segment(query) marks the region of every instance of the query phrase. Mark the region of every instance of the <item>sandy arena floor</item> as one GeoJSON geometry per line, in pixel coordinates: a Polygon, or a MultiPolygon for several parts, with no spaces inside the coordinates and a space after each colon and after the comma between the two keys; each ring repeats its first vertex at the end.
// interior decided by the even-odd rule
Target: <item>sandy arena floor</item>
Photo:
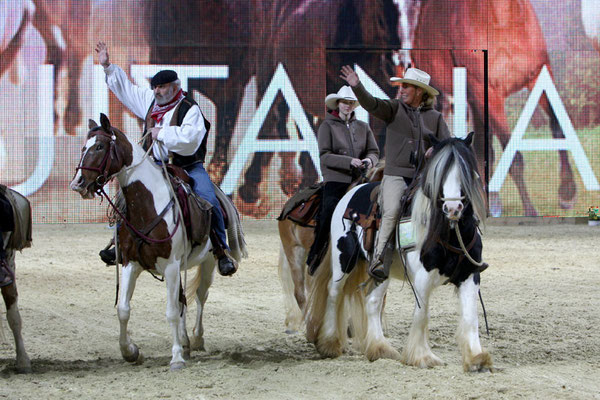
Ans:
{"type": "MultiPolygon", "coordinates": [[[[600,229],[581,225],[489,226],[484,235],[484,257],[491,266],[482,276],[482,290],[492,334],[487,338],[482,315],[480,319],[483,345],[491,351],[497,372],[471,375],[463,373],[454,336],[457,318],[457,302],[451,286],[436,290],[432,300],[430,334],[436,354],[446,362],[446,366],[424,370],[405,366],[398,361],[382,360],[371,363],[353,349],[338,359],[322,360],[301,334],[285,335],[282,295],[277,275],[278,241],[275,222],[244,222],[250,256],[232,278],[216,277],[207,304],[205,318],[206,352],[194,353],[185,370],[169,372],[171,338],[165,315],[165,286],[146,273],[141,276],[134,296],[130,332],[147,359],[140,367],[123,362],[118,347],[118,323],[115,307],[115,270],[104,266],[96,255],[113,233],[103,225],[38,225],[34,227],[34,246],[17,255],[17,271],[26,347],[32,360],[33,375],[15,375],[12,337],[2,316],[7,339],[0,344],[0,398],[15,399],[147,399],[162,398],[201,399],[223,398],[314,399],[414,398],[423,399],[513,399],[517,398],[562,399],[600,399],[600,229]]],[[[414,302],[409,288],[396,280],[391,286],[387,301],[388,336],[399,351],[405,343],[414,302]]],[[[187,316],[191,328],[195,304],[187,316]]]]}

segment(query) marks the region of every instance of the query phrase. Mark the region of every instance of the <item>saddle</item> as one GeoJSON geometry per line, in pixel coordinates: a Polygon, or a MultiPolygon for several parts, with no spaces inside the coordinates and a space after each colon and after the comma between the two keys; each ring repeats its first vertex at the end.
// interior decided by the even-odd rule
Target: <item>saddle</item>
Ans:
{"type": "MultiPolygon", "coordinates": [[[[354,195],[348,204],[343,217],[360,226],[363,230],[363,247],[369,254],[373,253],[376,236],[381,223],[381,212],[378,200],[380,189],[381,189],[380,182],[371,182],[359,189],[354,195]]],[[[418,186],[418,179],[414,179],[407,188],[401,198],[401,203],[399,219],[400,223],[398,228],[399,240],[404,240],[413,233],[411,228],[409,233],[405,228],[404,222],[410,221],[410,212],[412,200],[418,186]]]]}
{"type": "Polygon", "coordinates": [[[299,225],[306,227],[316,227],[316,217],[320,207],[324,183],[319,183],[301,190],[294,195],[285,203],[282,211],[277,220],[281,221],[287,218],[299,225]]]}
{"type": "Polygon", "coordinates": [[[192,190],[191,183],[191,179],[183,169],[179,168],[187,177],[187,182],[182,179],[179,175],[175,175],[170,171],[174,169],[168,167],[169,177],[183,215],[183,221],[185,225],[188,239],[194,243],[201,244],[205,242],[210,232],[211,222],[211,211],[213,206],[207,201],[199,196],[192,190]]]}
{"type": "MultiPolygon", "coordinates": [[[[171,183],[175,191],[184,216],[184,220],[189,239],[194,242],[201,244],[210,232],[212,204],[199,196],[192,190],[193,180],[183,168],[170,164],[166,166],[170,177],[171,183]]],[[[216,196],[223,216],[225,229],[229,228],[229,222],[231,218],[237,218],[237,215],[228,215],[232,212],[236,212],[233,204],[230,199],[218,186],[213,183],[216,196]]]]}

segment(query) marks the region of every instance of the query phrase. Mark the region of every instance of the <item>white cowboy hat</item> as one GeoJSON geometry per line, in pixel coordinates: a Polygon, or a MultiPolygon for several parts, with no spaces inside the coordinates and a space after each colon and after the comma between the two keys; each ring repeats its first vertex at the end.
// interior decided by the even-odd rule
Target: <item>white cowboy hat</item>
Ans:
{"type": "Polygon", "coordinates": [[[410,68],[405,71],[404,78],[393,77],[389,79],[393,82],[404,83],[411,84],[422,88],[431,95],[435,96],[439,95],[439,91],[429,85],[430,80],[431,78],[429,74],[423,71],[416,68],[410,68]]]}
{"type": "Polygon", "coordinates": [[[333,93],[328,95],[325,99],[325,103],[328,109],[333,110],[338,108],[337,104],[338,100],[348,100],[354,102],[352,109],[356,108],[358,105],[358,101],[352,90],[349,86],[342,86],[337,93],[333,93]]]}

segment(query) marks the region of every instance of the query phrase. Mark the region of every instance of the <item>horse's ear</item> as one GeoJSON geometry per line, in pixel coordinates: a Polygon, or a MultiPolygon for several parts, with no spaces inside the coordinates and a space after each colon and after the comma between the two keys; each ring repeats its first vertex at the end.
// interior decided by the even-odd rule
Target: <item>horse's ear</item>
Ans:
{"type": "Polygon", "coordinates": [[[100,119],[101,125],[104,131],[107,132],[111,132],[111,126],[110,122],[108,118],[105,114],[101,113],[100,119]]]}
{"type": "Polygon", "coordinates": [[[464,140],[463,140],[466,146],[469,147],[471,146],[475,132],[473,131],[471,131],[464,140]]]}
{"type": "Polygon", "coordinates": [[[94,120],[90,119],[89,118],[88,125],[88,129],[91,130],[97,127],[98,126],[96,122],[94,120]]]}

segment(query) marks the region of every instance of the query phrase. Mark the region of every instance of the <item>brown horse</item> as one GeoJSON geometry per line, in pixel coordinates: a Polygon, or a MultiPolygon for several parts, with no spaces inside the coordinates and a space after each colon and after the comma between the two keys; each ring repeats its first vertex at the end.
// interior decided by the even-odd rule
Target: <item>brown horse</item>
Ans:
{"type": "MultiPolygon", "coordinates": [[[[251,46],[253,50],[252,69],[256,71],[257,99],[261,99],[267,88],[279,63],[283,65],[305,112],[310,116],[308,120],[325,118],[324,98],[327,93],[336,92],[343,83],[339,77],[339,70],[342,65],[358,63],[376,82],[383,83],[383,88],[390,93],[394,90],[388,83],[393,70],[390,50],[400,46],[396,32],[397,12],[392,1],[338,0],[330,2],[317,2],[301,0],[285,0],[271,1],[254,0],[251,9],[251,46]]],[[[244,182],[238,191],[241,198],[246,204],[246,210],[250,215],[262,216],[266,211],[259,200],[264,196],[259,189],[265,170],[269,165],[274,153],[262,152],[256,154],[244,176],[244,182]]],[[[280,153],[282,164],[280,172],[280,183],[284,194],[291,195],[300,188],[314,183],[317,179],[316,171],[308,154],[304,153],[300,155],[301,170],[296,164],[297,153],[280,153]]],[[[286,126],[289,109],[280,96],[271,111],[272,118],[266,120],[261,131],[262,138],[288,138],[286,126]]]]}
{"type": "MultiPolygon", "coordinates": [[[[6,250],[8,265],[13,275],[15,275],[15,256],[16,252],[31,246],[32,239],[31,234],[32,221],[31,220],[31,207],[27,198],[12,190],[3,185],[0,185],[0,194],[4,196],[8,201],[11,204],[14,218],[14,230],[11,232],[5,232],[0,235],[2,243],[6,250]]],[[[13,283],[0,289],[6,308],[6,314],[7,320],[15,341],[16,359],[16,369],[17,373],[28,373],[32,372],[30,360],[25,349],[24,343],[21,331],[22,323],[18,305],[18,295],[16,279],[13,279],[13,283]]],[[[0,334],[2,329],[2,324],[0,324],[0,334]]]]}
{"type": "MultiPolygon", "coordinates": [[[[124,67],[133,64],[146,62],[147,30],[144,19],[146,6],[143,0],[129,0],[117,2],[108,2],[95,5],[92,0],[69,0],[65,1],[43,0],[33,0],[36,7],[32,23],[41,36],[46,46],[46,56],[45,63],[54,65],[55,109],[55,133],[58,129],[59,114],[62,114],[63,127],[67,135],[77,135],[79,127],[83,124],[80,97],[80,82],[82,75],[84,62],[93,52],[93,44],[97,37],[110,36],[109,45],[122,46],[126,48],[111,54],[114,62],[124,67]],[[58,109],[63,91],[66,98],[64,111],[58,109]],[[62,81],[61,75],[66,75],[66,82],[62,81]],[[112,29],[116,25],[120,29],[112,29]]],[[[122,126],[122,117],[126,109],[114,96],[109,96],[109,112],[116,125],[122,126]]]]}
{"type": "MultiPolygon", "coordinates": [[[[467,79],[468,97],[473,119],[475,131],[480,133],[475,140],[476,150],[482,164],[484,151],[484,111],[484,60],[480,53],[464,50],[489,48],[489,86],[488,99],[490,130],[499,140],[504,149],[509,141],[511,132],[506,116],[505,103],[508,96],[524,88],[532,89],[544,64],[550,71],[550,63],[545,41],[537,18],[529,0],[498,0],[487,2],[487,6],[476,0],[461,0],[449,2],[441,0],[397,0],[396,3],[408,3],[412,7],[419,7],[420,12],[412,12],[418,19],[414,33],[413,49],[425,49],[410,52],[415,65],[431,74],[432,84],[445,93],[452,93],[452,67],[467,67],[468,74],[467,79]],[[439,52],[432,49],[448,49],[439,52]]],[[[559,191],[560,206],[565,209],[572,208],[575,202],[576,186],[566,150],[560,150],[561,180],[559,191]]],[[[521,153],[517,152],[510,171],[523,203],[523,215],[536,216],[537,212],[531,200],[524,181],[524,161],[521,153]]],[[[555,114],[544,95],[540,104],[549,117],[553,137],[558,138],[564,137],[555,114]]],[[[502,210],[498,193],[490,193],[490,209],[493,215],[500,215],[502,210]]],[[[490,165],[493,165],[493,152],[491,152],[490,165]]]]}

